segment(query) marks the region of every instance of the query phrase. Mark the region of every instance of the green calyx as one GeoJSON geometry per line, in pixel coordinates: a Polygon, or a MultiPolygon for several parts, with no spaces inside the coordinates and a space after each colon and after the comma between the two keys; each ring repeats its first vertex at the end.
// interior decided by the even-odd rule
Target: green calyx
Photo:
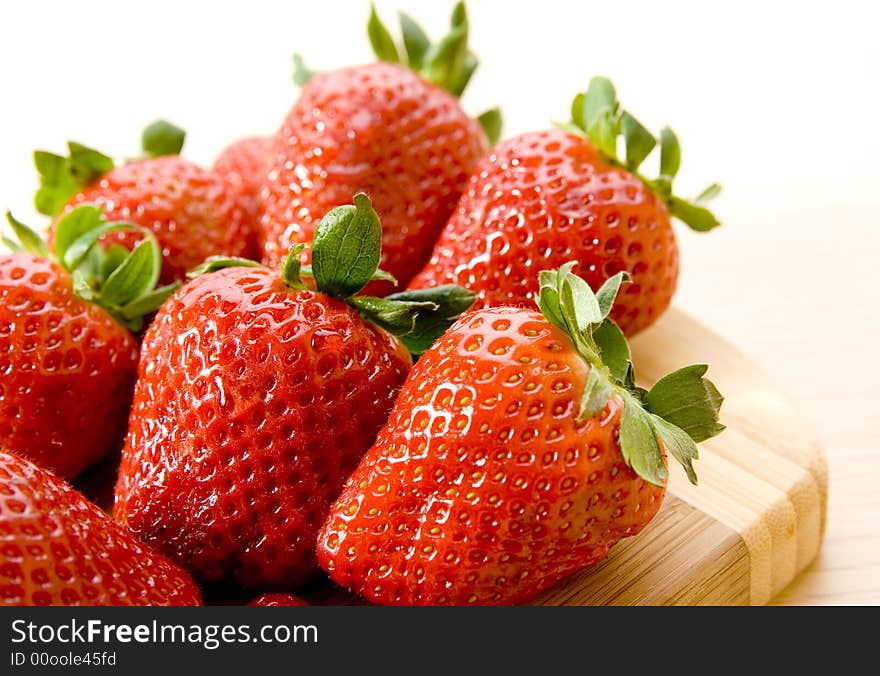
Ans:
{"type": "MultiPolygon", "coordinates": [[[[462,95],[478,66],[478,59],[468,46],[469,23],[464,2],[459,1],[455,6],[452,13],[449,32],[436,43],[432,43],[424,29],[411,17],[403,12],[398,13],[402,40],[398,45],[372,5],[367,28],[368,37],[375,55],[381,61],[405,65],[429,82],[445,89],[458,98],[462,95]]],[[[494,145],[501,137],[503,123],[500,109],[496,107],[483,112],[476,118],[490,145],[494,145]]],[[[305,62],[301,54],[293,53],[293,80],[296,85],[302,87],[316,74],[305,62]]]]}
{"type": "MultiPolygon", "coordinates": [[[[39,213],[52,217],[57,216],[76,193],[94,182],[114,168],[115,162],[112,158],[92,148],[70,141],[68,145],[68,155],[64,156],[41,150],[35,151],[33,157],[40,184],[34,199],[35,207],[39,213]]],[[[142,133],[143,158],[151,158],[166,155],[178,154],[182,148],[185,135],[183,130],[164,120],[157,120],[148,126],[142,133]]]]}
{"type": "Polygon", "coordinates": [[[7,219],[18,241],[3,237],[3,243],[13,251],[23,251],[55,261],[71,274],[74,292],[82,299],[101,307],[129,330],[138,331],[143,328],[145,316],[155,312],[168,297],[179,287],[179,282],[157,288],[162,260],[161,250],[154,234],[148,230],[125,222],[108,222],[99,207],[85,204],[76,207],[57,221],[52,251],[36,232],[16,219],[7,211],[7,219]],[[103,235],[120,230],[136,231],[143,237],[131,252],[117,243],[106,248],[97,243],[103,235]]]}
{"type": "Polygon", "coordinates": [[[659,134],[660,159],[660,175],[654,179],[648,179],[639,173],[639,167],[657,146],[659,141],[633,116],[620,107],[614,86],[609,79],[602,77],[593,77],[586,92],[577,95],[572,103],[570,123],[557,125],[566,130],[589,138],[610,164],[626,169],[637,176],[666,203],[671,215],[682,221],[696,231],[705,232],[721,224],[705,204],[720,193],[721,188],[717,183],[711,185],[695,199],[687,200],[673,194],[672,183],[679,170],[681,158],[681,149],[676,134],[668,127],[664,127],[659,134]],[[618,140],[622,136],[626,156],[622,160],[618,155],[618,140]]]}
{"type": "Polygon", "coordinates": [[[619,443],[624,458],[640,477],[655,485],[664,485],[668,475],[662,452],[663,447],[683,466],[690,481],[697,483],[692,461],[698,457],[697,444],[720,433],[725,427],[717,421],[723,398],[713,383],[704,377],[708,367],[704,365],[689,366],[664,376],[648,391],[636,386],[629,346],[622,332],[609,316],[621,284],[629,278],[624,272],[611,276],[595,294],[585,281],[571,272],[576,263],[570,261],[557,270],[539,272],[540,287],[538,305],[545,318],[568,334],[575,350],[590,368],[578,415],[578,421],[594,417],[600,413],[614,393],[620,397],[624,407],[620,422],[619,443]]]}
{"type": "MultiPolygon", "coordinates": [[[[398,337],[413,355],[422,354],[475,300],[474,294],[460,287],[452,285],[420,290],[411,290],[390,295],[384,298],[357,295],[370,281],[386,281],[398,284],[393,276],[378,268],[381,252],[381,223],[366,194],[358,192],[351,205],[342,205],[330,210],[323,218],[316,229],[312,245],[312,265],[302,265],[301,256],[306,247],[303,243],[293,245],[281,266],[280,275],[287,286],[296,290],[309,288],[301,277],[311,277],[315,290],[349,304],[364,318],[398,337]]],[[[260,266],[253,261],[234,258],[212,257],[189,273],[190,277],[233,266],[260,266]]]]}
{"type": "MultiPolygon", "coordinates": [[[[449,32],[436,43],[432,43],[426,32],[414,19],[404,12],[399,12],[399,19],[402,42],[398,45],[372,5],[368,26],[368,36],[376,57],[382,61],[406,65],[426,80],[445,89],[458,98],[462,95],[480,63],[468,45],[469,23],[465,4],[461,1],[455,5],[451,16],[449,32]]],[[[500,109],[494,108],[481,114],[477,118],[490,144],[494,145],[501,136],[502,120],[500,109]]]]}

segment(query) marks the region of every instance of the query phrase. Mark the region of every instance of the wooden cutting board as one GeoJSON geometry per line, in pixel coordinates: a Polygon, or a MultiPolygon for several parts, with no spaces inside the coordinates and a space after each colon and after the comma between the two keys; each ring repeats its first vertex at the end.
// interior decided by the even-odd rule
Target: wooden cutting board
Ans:
{"type": "Polygon", "coordinates": [[[557,585],[534,602],[539,605],[636,604],[665,605],[757,605],[767,603],[816,557],[824,534],[828,487],[827,464],[812,426],[775,384],[734,347],[682,312],[672,309],[653,327],[632,340],[634,364],[643,387],[670,371],[691,363],[709,363],[709,376],[725,396],[720,419],[728,427],[721,435],[700,445],[700,459],[695,463],[700,485],[692,486],[677,463],[671,463],[667,498],[656,518],[637,536],[618,543],[602,563],[557,585]]]}
{"type": "MultiPolygon", "coordinates": [[[[641,385],[649,386],[659,377],[679,367],[695,363],[709,363],[709,376],[725,396],[720,418],[728,428],[717,437],[700,445],[700,459],[695,463],[700,485],[692,487],[678,463],[670,463],[669,489],[659,514],[639,535],[617,544],[602,563],[564,581],[534,601],[539,605],[647,604],[654,605],[763,605],[784,588],[817,554],[824,532],[828,485],[826,462],[811,425],[778,388],[738,350],[683,313],[672,308],[655,326],[632,340],[633,357],[641,385]]],[[[83,491],[106,509],[112,504],[113,460],[95,468],[76,482],[83,491]]],[[[312,602],[339,604],[360,603],[356,598],[324,584],[309,592],[312,602]]],[[[209,598],[216,603],[243,602],[240,598],[209,598]]]]}

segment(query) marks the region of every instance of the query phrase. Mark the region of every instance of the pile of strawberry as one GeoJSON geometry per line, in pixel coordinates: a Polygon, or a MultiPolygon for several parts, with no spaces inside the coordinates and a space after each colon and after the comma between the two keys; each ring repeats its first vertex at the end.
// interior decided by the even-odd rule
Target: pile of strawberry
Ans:
{"type": "Polygon", "coordinates": [[[12,232],[0,264],[0,604],[200,604],[204,598],[254,598],[254,605],[300,605],[326,578],[371,602],[386,604],[518,604],[601,559],[618,540],[638,533],[661,508],[671,455],[695,482],[696,444],[718,433],[721,398],[700,364],[675,371],[646,391],[637,385],[625,336],[646,328],[666,310],[675,289],[679,263],[671,216],[701,231],[718,225],[703,203],[718,187],[689,203],[671,191],[681,152],[670,129],[659,134],[660,177],[648,180],[638,169],[659,141],[619,105],[610,81],[597,77],[573,103],[571,124],[502,140],[497,110],[472,119],[457,102],[478,64],[468,45],[468,18],[460,2],[445,38],[434,44],[411,18],[401,14],[402,47],[372,12],[368,31],[378,63],[315,74],[299,63],[300,97],[274,137],[245,139],[227,148],[209,170],[182,158],[183,131],[159,121],[143,132],[144,157],[123,162],[73,142],[66,156],[37,151],[37,209],[52,220],[45,239],[7,213],[12,232]],[[100,461],[117,466],[112,517],[69,484],[100,461]]]}

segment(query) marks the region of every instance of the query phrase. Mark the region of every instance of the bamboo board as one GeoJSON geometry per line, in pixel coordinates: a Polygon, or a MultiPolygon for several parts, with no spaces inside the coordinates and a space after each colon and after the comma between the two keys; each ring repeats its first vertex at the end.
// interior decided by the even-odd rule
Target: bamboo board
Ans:
{"type": "Polygon", "coordinates": [[[535,601],[538,605],[637,604],[666,605],[764,605],[816,557],[824,534],[828,481],[826,461],[811,425],[782,392],[738,350],[680,311],[671,309],[655,326],[632,340],[634,364],[644,387],[671,370],[692,363],[709,363],[709,376],[725,396],[720,418],[727,428],[721,435],[700,445],[700,459],[695,463],[700,485],[691,486],[680,467],[672,462],[668,494],[658,515],[639,535],[617,544],[602,563],[557,585],[535,601]]]}

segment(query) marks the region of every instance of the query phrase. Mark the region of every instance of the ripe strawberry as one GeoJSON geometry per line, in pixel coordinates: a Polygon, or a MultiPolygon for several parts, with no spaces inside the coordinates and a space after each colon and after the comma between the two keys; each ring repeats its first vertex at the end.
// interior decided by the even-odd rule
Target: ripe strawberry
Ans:
{"type": "Polygon", "coordinates": [[[416,351],[423,348],[472,302],[471,294],[447,287],[430,294],[402,294],[395,298],[352,297],[371,279],[385,277],[375,270],[380,254],[381,226],[365,195],[357,195],[354,205],[335,208],[323,219],[314,239],[312,274],[318,291],[309,290],[300,279],[300,246],[293,247],[279,273],[247,261],[223,259],[209,261],[203,274],[187,284],[165,304],[144,337],[138,378],[118,480],[114,513],[119,521],[208,583],[231,579],[248,588],[280,590],[296,588],[317,572],[314,550],[315,537],[331,503],[384,422],[412,359],[393,331],[416,351]]]}
{"type": "Polygon", "coordinates": [[[100,234],[132,227],[121,223],[106,223],[97,207],[83,205],[58,220],[53,257],[37,234],[7,215],[23,246],[3,240],[15,253],[0,257],[0,448],[11,449],[70,480],[116,447],[123,436],[138,358],[138,344],[131,331],[141,329],[144,315],[152,312],[175,287],[155,288],[162,260],[157,241],[149,232],[139,231],[144,240],[131,254],[117,247],[105,251],[94,243],[100,234]]]}
{"type": "Polygon", "coordinates": [[[264,607],[281,606],[293,607],[294,606],[311,606],[309,603],[295,595],[286,593],[268,593],[260,596],[249,603],[248,606],[260,606],[264,607]]]}
{"type": "Polygon", "coordinates": [[[704,376],[706,366],[688,367],[665,377],[648,392],[635,387],[626,339],[607,315],[624,275],[616,274],[595,296],[586,283],[571,273],[571,262],[558,271],[541,273],[540,314],[518,307],[489,308],[468,312],[419,359],[405,382],[389,420],[333,506],[318,538],[318,561],[336,582],[381,604],[513,604],[523,602],[572,573],[600,561],[618,539],[637,534],[658,511],[665,491],[666,452],[673,454],[695,482],[691,460],[698,456],[695,443],[720,432],[717,416],[722,397],[704,376]]]}
{"type": "Polygon", "coordinates": [[[250,213],[256,218],[258,210],[260,192],[268,174],[273,139],[269,137],[254,136],[241,139],[227,146],[214,161],[213,172],[225,180],[247,200],[250,213]]]}
{"type": "Polygon", "coordinates": [[[671,182],[678,170],[680,151],[675,135],[667,128],[661,132],[660,178],[651,181],[638,174],[638,168],[657,142],[629,113],[620,110],[610,81],[595,77],[588,91],[575,100],[572,124],[563,129],[522,134],[498,145],[476,168],[454,215],[441,233],[428,263],[410,283],[417,286],[445,283],[457,283],[477,293],[476,307],[503,305],[530,305],[539,290],[535,270],[554,268],[572,259],[578,262],[577,270],[595,289],[618,271],[628,271],[633,282],[625,288],[612,316],[628,336],[651,325],[668,306],[675,290],[679,271],[679,255],[670,216],[678,217],[696,230],[705,231],[719,225],[712,214],[698,204],[717,194],[719,187],[713,184],[693,205],[671,194],[671,182]],[[616,158],[617,134],[622,133],[626,139],[626,161],[616,158]]]}
{"type": "Polygon", "coordinates": [[[15,455],[0,451],[0,605],[200,605],[200,592],[188,574],[176,565],[146,547],[73,488],[53,474],[15,455]]]}
{"type": "MultiPolygon", "coordinates": [[[[151,230],[160,242],[164,259],[162,281],[166,283],[184,278],[186,272],[211,255],[256,256],[256,235],[253,216],[246,198],[233,189],[218,175],[202,168],[178,155],[183,142],[183,132],[162,122],[149,126],[144,135],[144,149],[149,158],[133,161],[114,167],[112,159],[94,150],[72,143],[67,158],[40,151],[35,154],[35,162],[41,177],[42,185],[36,199],[39,212],[55,217],[81,204],[95,204],[101,207],[109,220],[124,220],[151,230]]],[[[138,233],[127,231],[108,235],[104,243],[116,242],[132,249],[139,239],[138,233]]],[[[54,237],[54,225],[50,232],[50,243],[54,237]]]]}
{"type": "MultiPolygon", "coordinates": [[[[291,242],[309,240],[320,218],[328,209],[361,190],[369,194],[383,222],[383,256],[380,265],[404,285],[424,265],[438,233],[451,214],[473,168],[487,150],[486,137],[477,122],[466,115],[457,99],[477,65],[467,46],[467,21],[462,7],[454,13],[452,31],[438,45],[431,47],[422,30],[408,17],[404,23],[407,63],[400,66],[400,56],[389,34],[373,12],[369,29],[374,48],[382,62],[312,75],[278,133],[269,178],[263,192],[260,221],[264,248],[264,261],[274,266],[286,255],[291,242]]],[[[391,289],[390,284],[372,284],[367,291],[382,295],[391,289]]]]}

